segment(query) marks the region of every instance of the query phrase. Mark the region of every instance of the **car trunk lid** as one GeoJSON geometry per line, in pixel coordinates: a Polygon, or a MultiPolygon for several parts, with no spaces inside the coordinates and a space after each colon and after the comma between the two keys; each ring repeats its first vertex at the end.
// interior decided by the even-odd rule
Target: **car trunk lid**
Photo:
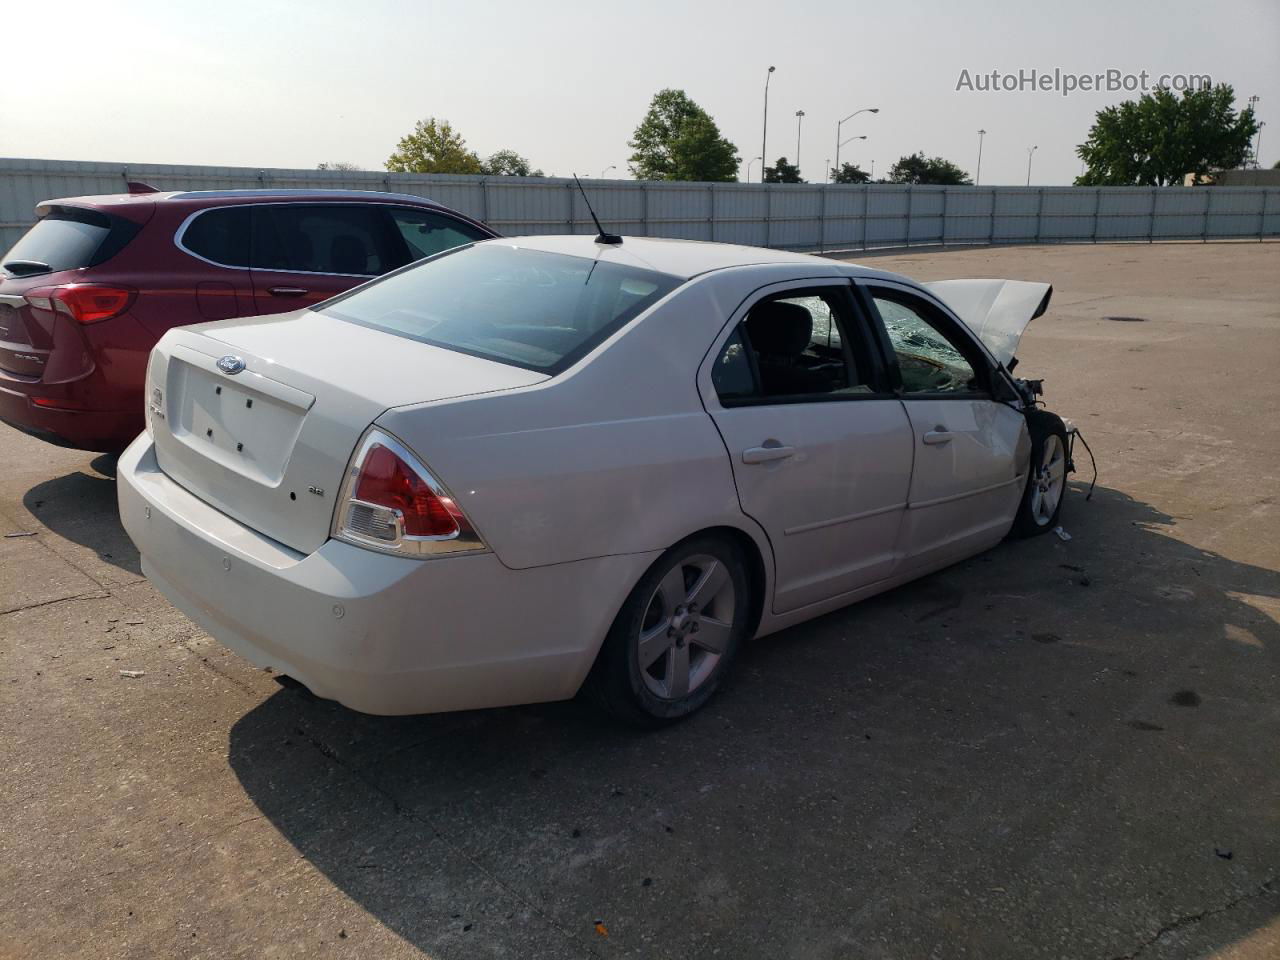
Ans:
{"type": "MultiPolygon", "coordinates": [[[[310,554],[328,539],[335,502],[349,458],[365,429],[388,408],[533,385],[547,378],[542,374],[412,341],[306,310],[284,315],[194,326],[169,331],[153,354],[147,390],[151,426],[161,470],[192,493],[258,531],[298,551],[310,554]]],[[[416,451],[429,460],[430,451],[416,451]]]]}

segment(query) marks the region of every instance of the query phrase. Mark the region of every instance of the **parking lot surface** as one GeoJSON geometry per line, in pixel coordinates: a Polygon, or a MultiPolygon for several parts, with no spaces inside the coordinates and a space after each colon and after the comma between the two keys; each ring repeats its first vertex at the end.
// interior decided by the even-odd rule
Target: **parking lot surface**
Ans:
{"type": "Polygon", "coordinates": [[[621,730],[578,702],[415,718],[369,718],[287,688],[206,638],[149,587],[117,518],[110,459],[49,447],[0,425],[0,810],[0,958],[466,957],[1273,958],[1280,955],[1280,423],[1280,244],[1239,244],[979,249],[871,257],[869,263],[924,279],[965,276],[1050,280],[1056,290],[1049,314],[1033,323],[1021,347],[1019,375],[1045,378],[1048,406],[1077,422],[1098,457],[1098,487],[1086,503],[1089,459],[1084,453],[1062,519],[1069,536],[1011,543],[913,584],[748,646],[729,688],[691,721],[654,733],[621,730]]]}

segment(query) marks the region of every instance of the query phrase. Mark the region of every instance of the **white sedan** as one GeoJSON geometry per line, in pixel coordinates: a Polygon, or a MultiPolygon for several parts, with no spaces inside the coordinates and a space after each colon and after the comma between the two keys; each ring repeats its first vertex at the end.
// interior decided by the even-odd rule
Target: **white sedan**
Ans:
{"type": "Polygon", "coordinates": [[[924,285],[874,269],[759,248],[639,238],[613,243],[563,235],[486,241],[434,257],[296,313],[175,328],[155,347],[147,375],[148,425],[118,464],[120,512],[152,583],[208,633],[242,655],[360,711],[381,714],[432,712],[571,698],[583,687],[612,712],[635,722],[655,723],[691,714],[719,688],[744,640],[777,631],[986,550],[1008,535],[1037,533],[1056,525],[1069,464],[1069,428],[1036,404],[1036,384],[1011,376],[1018,336],[1049,303],[1048,284],[964,279],[924,285]]]}

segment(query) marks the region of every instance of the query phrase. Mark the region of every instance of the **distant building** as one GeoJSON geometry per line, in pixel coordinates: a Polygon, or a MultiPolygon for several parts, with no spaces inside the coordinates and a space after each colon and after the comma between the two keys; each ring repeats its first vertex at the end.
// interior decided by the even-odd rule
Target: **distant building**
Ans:
{"type": "MultiPolygon", "coordinates": [[[[1280,186],[1280,169],[1232,169],[1209,173],[1201,178],[1200,185],[1237,186],[1280,186]]],[[[1187,174],[1184,179],[1184,186],[1193,186],[1194,174],[1187,174]]]]}

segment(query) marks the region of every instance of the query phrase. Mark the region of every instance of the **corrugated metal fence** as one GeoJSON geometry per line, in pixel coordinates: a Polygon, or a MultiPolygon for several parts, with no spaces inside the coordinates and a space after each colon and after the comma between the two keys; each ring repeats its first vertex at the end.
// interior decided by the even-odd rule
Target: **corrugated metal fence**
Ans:
{"type": "MultiPolygon", "coordinates": [[[[601,221],[612,231],[625,234],[705,240],[814,251],[846,250],[937,244],[1089,242],[1184,239],[1262,238],[1280,235],[1280,188],[1244,187],[1182,188],[977,187],[718,184],[590,180],[583,183],[601,221]]],[[[506,235],[592,231],[589,215],[571,179],[490,177],[10,159],[0,158],[0,251],[8,248],[34,219],[34,204],[49,198],[123,192],[127,180],[143,180],[165,191],[262,187],[382,190],[425,196],[479,218],[506,235]]]]}

